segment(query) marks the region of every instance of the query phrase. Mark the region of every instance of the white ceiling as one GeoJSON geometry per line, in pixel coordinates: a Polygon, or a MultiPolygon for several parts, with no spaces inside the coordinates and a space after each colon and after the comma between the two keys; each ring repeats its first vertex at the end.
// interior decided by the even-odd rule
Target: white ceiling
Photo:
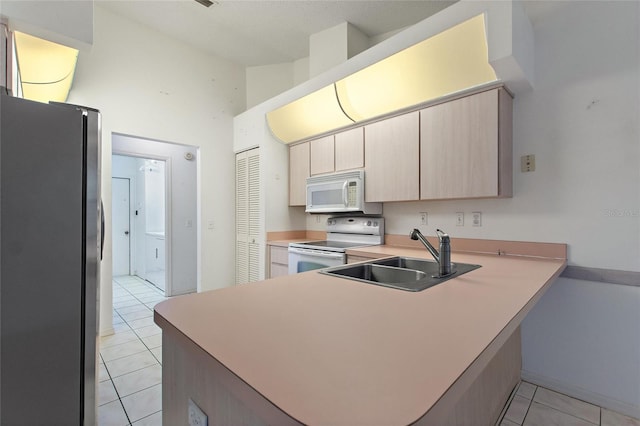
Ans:
{"type": "Polygon", "coordinates": [[[309,55],[309,35],[348,21],[370,37],[379,35],[415,24],[450,5],[454,1],[434,0],[340,0],[219,0],[218,4],[207,8],[192,0],[127,0],[123,1],[97,0],[96,4],[118,14],[155,29],[213,54],[247,66],[262,65],[294,61],[309,55]]]}

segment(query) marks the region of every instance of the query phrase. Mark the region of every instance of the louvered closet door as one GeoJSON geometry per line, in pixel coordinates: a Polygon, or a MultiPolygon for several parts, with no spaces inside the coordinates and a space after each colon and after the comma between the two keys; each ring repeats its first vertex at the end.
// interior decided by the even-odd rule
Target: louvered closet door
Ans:
{"type": "Polygon", "coordinates": [[[247,177],[248,167],[248,161],[246,153],[241,153],[236,156],[236,284],[248,282],[248,229],[249,223],[248,200],[248,181],[247,177]]]}
{"type": "Polygon", "coordinates": [[[260,280],[260,275],[260,218],[259,167],[259,152],[257,148],[236,155],[236,284],[260,280]]]}
{"type": "Polygon", "coordinates": [[[260,160],[258,150],[256,149],[248,152],[248,214],[249,218],[248,229],[248,255],[249,259],[248,278],[249,282],[258,281],[260,277],[259,264],[259,250],[260,244],[258,243],[260,234],[260,214],[259,179],[260,175],[259,164],[260,160]]]}

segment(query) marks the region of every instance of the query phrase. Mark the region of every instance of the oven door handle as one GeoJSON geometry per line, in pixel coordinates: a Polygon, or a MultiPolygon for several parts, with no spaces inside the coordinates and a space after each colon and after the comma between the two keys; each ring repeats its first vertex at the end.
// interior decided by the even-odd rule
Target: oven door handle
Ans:
{"type": "Polygon", "coordinates": [[[299,248],[289,247],[288,249],[289,253],[300,254],[325,257],[330,258],[341,258],[345,253],[337,252],[333,252],[318,250],[299,248]]]}

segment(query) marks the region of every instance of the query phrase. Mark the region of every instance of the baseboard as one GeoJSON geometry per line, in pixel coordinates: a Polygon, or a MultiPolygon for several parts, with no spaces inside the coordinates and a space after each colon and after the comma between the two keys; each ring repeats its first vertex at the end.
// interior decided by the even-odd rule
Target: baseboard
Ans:
{"type": "Polygon", "coordinates": [[[640,420],[640,406],[631,404],[594,392],[551,378],[524,370],[521,370],[521,379],[523,380],[555,391],[617,412],[640,420]]]}
{"type": "Polygon", "coordinates": [[[100,332],[99,334],[101,337],[111,335],[115,333],[115,331],[113,327],[111,327],[109,328],[100,330],[100,332]]]}

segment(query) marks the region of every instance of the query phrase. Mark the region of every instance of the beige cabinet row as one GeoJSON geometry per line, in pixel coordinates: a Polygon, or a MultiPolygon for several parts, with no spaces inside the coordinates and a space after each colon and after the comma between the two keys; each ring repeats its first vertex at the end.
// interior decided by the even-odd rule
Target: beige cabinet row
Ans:
{"type": "Polygon", "coordinates": [[[307,177],[328,173],[356,169],[364,167],[364,138],[363,127],[354,129],[302,143],[290,147],[290,177],[290,200],[289,205],[294,206],[306,205],[306,194],[305,189],[307,177]]]}
{"type": "Polygon", "coordinates": [[[305,205],[305,182],[307,177],[318,174],[365,167],[365,202],[376,202],[501,197],[512,196],[512,99],[504,88],[496,88],[379,121],[348,131],[310,141],[290,147],[290,205],[305,205]]]}

